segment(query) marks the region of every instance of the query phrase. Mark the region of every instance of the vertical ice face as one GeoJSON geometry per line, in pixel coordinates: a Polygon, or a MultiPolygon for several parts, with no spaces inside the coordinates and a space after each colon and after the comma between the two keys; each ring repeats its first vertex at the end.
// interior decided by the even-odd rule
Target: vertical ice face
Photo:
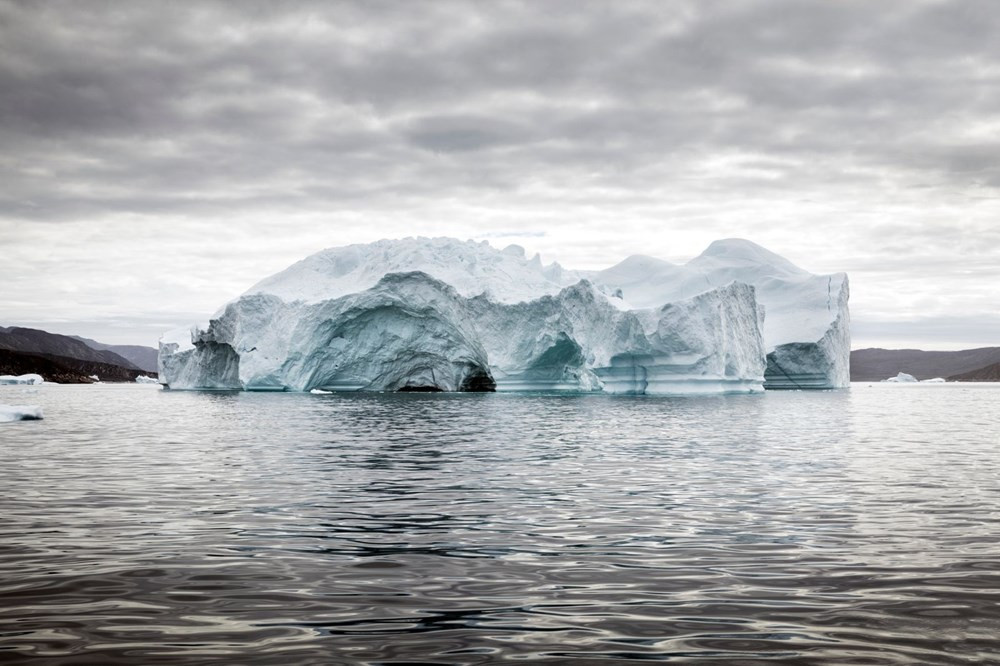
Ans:
{"type": "MultiPolygon", "coordinates": [[[[651,258],[634,257],[604,272],[585,274],[527,259],[516,245],[499,252],[487,244],[444,239],[406,239],[324,250],[263,281],[219,311],[208,325],[166,335],[161,342],[160,377],[171,388],[270,390],[601,390],[618,393],[657,393],[748,392],[761,390],[767,364],[768,326],[761,294],[775,290],[773,301],[780,314],[783,297],[791,310],[796,298],[814,298],[810,275],[753,244],[730,241],[711,247],[695,266],[677,266],[651,258]]],[[[808,367],[800,368],[783,356],[774,356],[800,379],[814,372],[816,349],[789,356],[808,367]]],[[[843,341],[831,335],[830,349],[843,341]]]]}
{"type": "Polygon", "coordinates": [[[755,286],[757,299],[764,308],[763,332],[768,361],[765,387],[816,389],[847,387],[849,383],[850,325],[848,304],[849,286],[846,274],[813,275],[754,243],[738,239],[714,241],[702,254],[683,265],[675,265],[652,257],[633,256],[613,267],[594,275],[594,280],[621,291],[625,301],[635,307],[652,307],[657,304],[690,297],[705,290],[720,287],[734,281],[755,286]]]}

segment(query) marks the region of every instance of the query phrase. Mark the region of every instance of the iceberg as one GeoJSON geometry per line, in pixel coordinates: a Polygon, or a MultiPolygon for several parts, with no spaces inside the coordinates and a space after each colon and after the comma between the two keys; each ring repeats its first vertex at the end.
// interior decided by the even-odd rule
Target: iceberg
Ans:
{"type": "Polygon", "coordinates": [[[915,376],[906,373],[900,372],[896,375],[898,376],[888,378],[882,381],[892,383],[915,383],[919,381],[915,376]]]}
{"type": "Polygon", "coordinates": [[[149,377],[145,375],[138,375],[135,379],[135,383],[140,384],[159,384],[159,381],[155,378],[149,377]]]}
{"type": "Polygon", "coordinates": [[[39,385],[45,382],[44,381],[43,377],[37,374],[25,374],[23,375],[0,375],[0,385],[39,385]]]}
{"type": "Polygon", "coordinates": [[[34,420],[43,419],[42,410],[39,406],[25,405],[10,405],[0,404],[0,422],[10,422],[24,420],[34,420]]]}
{"type": "MultiPolygon", "coordinates": [[[[726,265],[741,267],[745,261],[722,260],[698,270],[637,257],[601,273],[570,271],[556,264],[543,265],[538,254],[529,259],[518,245],[498,250],[483,242],[414,238],[323,250],[260,282],[219,310],[207,323],[172,331],[160,338],[159,377],[169,388],[282,391],[539,391],[560,390],[657,395],[762,391],[768,362],[766,309],[758,298],[762,290],[771,288],[767,262],[756,262],[749,271],[727,270],[726,265]]],[[[774,255],[764,257],[802,283],[814,278],[774,255]]],[[[823,334],[815,341],[792,335],[795,343],[819,345],[823,334]]],[[[805,352],[800,364],[826,356],[805,352]]],[[[799,309],[822,310],[810,300],[799,309]]],[[[815,299],[813,290],[801,289],[801,294],[815,299]]],[[[781,299],[771,298],[780,316],[781,299]]],[[[795,295],[784,294],[790,307],[795,295]]]]}

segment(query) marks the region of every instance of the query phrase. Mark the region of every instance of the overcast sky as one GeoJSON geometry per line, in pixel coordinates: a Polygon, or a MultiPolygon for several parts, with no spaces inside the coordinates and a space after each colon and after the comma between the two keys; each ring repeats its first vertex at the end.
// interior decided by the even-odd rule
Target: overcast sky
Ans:
{"type": "Polygon", "coordinates": [[[813,272],[849,272],[854,345],[948,349],[1000,344],[1000,4],[995,0],[594,2],[184,2],[0,2],[0,325],[29,325],[116,342],[154,345],[161,331],[205,317],[256,281],[323,247],[415,235],[486,239],[500,248],[514,242],[574,269],[603,268],[637,252],[683,263],[718,238],[743,237],[759,243],[813,272]]]}

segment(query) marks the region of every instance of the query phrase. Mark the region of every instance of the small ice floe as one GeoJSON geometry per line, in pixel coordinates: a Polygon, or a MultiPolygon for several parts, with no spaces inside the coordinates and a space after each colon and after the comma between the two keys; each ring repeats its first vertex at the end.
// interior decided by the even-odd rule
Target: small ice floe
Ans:
{"type": "Polygon", "coordinates": [[[39,385],[43,383],[43,377],[37,374],[26,374],[18,376],[8,375],[0,375],[0,384],[4,385],[17,384],[39,385]]]}
{"type": "Polygon", "coordinates": [[[24,420],[35,420],[42,419],[42,410],[40,406],[26,405],[6,405],[0,404],[0,422],[10,422],[24,420]]]}
{"type": "Polygon", "coordinates": [[[159,381],[157,379],[149,377],[145,375],[140,375],[135,378],[135,383],[140,384],[159,384],[159,381]]]}
{"type": "Polygon", "coordinates": [[[899,372],[896,377],[891,377],[882,381],[893,383],[914,383],[919,381],[915,377],[907,373],[899,372]]]}
{"type": "Polygon", "coordinates": [[[100,382],[99,376],[95,375],[89,375],[91,376],[87,377],[95,382],[100,382]]]}
{"type": "Polygon", "coordinates": [[[920,380],[921,383],[946,383],[946,379],[939,377],[935,377],[937,378],[933,378],[924,380],[920,380]]]}
{"type": "Polygon", "coordinates": [[[332,391],[325,390],[317,388],[315,388],[310,390],[310,393],[313,394],[319,395],[320,394],[332,394],[332,391]]]}

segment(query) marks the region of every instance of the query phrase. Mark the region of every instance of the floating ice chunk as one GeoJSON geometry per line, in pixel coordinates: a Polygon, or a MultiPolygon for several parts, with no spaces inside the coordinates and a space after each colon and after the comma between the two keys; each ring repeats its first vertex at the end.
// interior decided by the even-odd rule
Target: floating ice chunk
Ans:
{"type": "Polygon", "coordinates": [[[41,375],[35,374],[25,374],[17,376],[9,375],[0,375],[0,385],[24,384],[31,385],[41,385],[44,381],[41,375]]]}
{"type": "Polygon", "coordinates": [[[309,391],[309,393],[318,395],[325,394],[331,394],[334,392],[317,388],[314,388],[309,391]]]}
{"type": "Polygon", "coordinates": [[[899,372],[896,377],[891,377],[883,381],[891,383],[914,383],[919,381],[915,377],[907,373],[899,372]]]}
{"type": "Polygon", "coordinates": [[[43,418],[41,407],[29,405],[8,405],[0,404],[0,422],[10,422],[24,420],[37,420],[43,418]]]}
{"type": "Polygon", "coordinates": [[[159,381],[155,378],[149,377],[145,375],[140,375],[135,378],[135,383],[140,384],[159,384],[159,381]]]}
{"type": "Polygon", "coordinates": [[[101,381],[100,380],[99,376],[95,374],[96,375],[90,375],[88,378],[94,381],[99,383],[101,381]]]}
{"type": "Polygon", "coordinates": [[[923,383],[946,383],[946,379],[939,377],[935,377],[937,378],[932,378],[924,380],[920,380],[922,384],[923,383]]]}

